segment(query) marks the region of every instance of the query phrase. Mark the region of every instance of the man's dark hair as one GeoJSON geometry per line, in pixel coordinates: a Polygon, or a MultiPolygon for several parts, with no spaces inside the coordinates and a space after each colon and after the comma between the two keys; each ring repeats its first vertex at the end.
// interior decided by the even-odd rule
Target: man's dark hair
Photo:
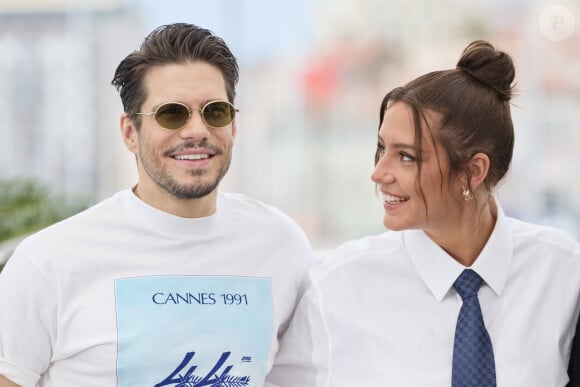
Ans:
{"type": "Polygon", "coordinates": [[[144,76],[151,67],[167,64],[183,64],[196,61],[202,61],[215,66],[221,71],[225,81],[228,100],[234,104],[235,92],[235,87],[238,81],[239,71],[237,61],[224,41],[209,30],[188,23],[177,23],[158,27],[145,38],[139,50],[133,52],[123,59],[116,69],[114,77],[111,83],[116,87],[120,94],[124,110],[129,116],[135,118],[147,96],[143,83],[144,76]]]}

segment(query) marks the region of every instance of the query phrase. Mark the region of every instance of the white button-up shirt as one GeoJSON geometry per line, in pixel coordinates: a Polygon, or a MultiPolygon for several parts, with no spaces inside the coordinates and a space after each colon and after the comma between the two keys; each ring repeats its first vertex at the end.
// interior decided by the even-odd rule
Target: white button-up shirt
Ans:
{"type": "MultiPolygon", "coordinates": [[[[404,386],[451,387],[452,356],[455,328],[462,301],[452,285],[465,268],[418,229],[399,232],[391,232],[350,242],[340,247],[334,255],[311,271],[311,283],[298,308],[284,340],[294,345],[282,345],[267,386],[301,387],[404,386]]],[[[498,208],[498,217],[493,233],[472,267],[483,279],[479,297],[485,324],[490,335],[494,351],[498,387],[557,387],[566,385],[568,364],[574,330],[579,312],[580,288],[580,244],[554,229],[526,223],[507,217],[498,208]]]]}

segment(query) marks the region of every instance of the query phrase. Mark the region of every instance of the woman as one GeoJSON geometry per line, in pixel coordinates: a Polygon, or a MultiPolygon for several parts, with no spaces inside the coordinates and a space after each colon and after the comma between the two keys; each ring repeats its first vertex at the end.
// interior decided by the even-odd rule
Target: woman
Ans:
{"type": "Polygon", "coordinates": [[[382,101],[373,179],[384,199],[384,226],[391,231],[347,243],[338,249],[335,256],[311,271],[311,284],[300,304],[285,340],[303,343],[299,348],[282,344],[276,366],[269,379],[275,385],[292,387],[299,386],[512,386],[541,387],[566,385],[571,344],[579,311],[580,283],[580,245],[557,230],[520,221],[506,216],[494,196],[494,189],[507,173],[512,157],[514,134],[510,110],[515,70],[510,56],[484,41],[476,41],[466,47],[455,69],[429,73],[389,92],[382,101]]]}

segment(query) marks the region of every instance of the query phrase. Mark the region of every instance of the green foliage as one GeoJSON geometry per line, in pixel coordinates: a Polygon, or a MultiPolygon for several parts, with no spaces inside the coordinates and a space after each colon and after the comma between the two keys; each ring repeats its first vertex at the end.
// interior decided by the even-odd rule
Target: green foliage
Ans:
{"type": "MultiPolygon", "coordinates": [[[[74,200],[53,194],[46,186],[32,180],[15,179],[0,181],[0,243],[30,234],[85,209],[88,205],[88,201],[74,200]]],[[[3,266],[0,262],[0,272],[3,266]]]]}

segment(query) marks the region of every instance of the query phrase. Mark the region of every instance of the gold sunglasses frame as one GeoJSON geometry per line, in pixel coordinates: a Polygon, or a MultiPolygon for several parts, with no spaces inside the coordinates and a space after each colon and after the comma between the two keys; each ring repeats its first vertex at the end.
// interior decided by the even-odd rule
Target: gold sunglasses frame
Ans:
{"type": "Polygon", "coordinates": [[[240,111],[233,104],[228,101],[224,100],[213,100],[204,104],[200,109],[191,107],[185,103],[172,101],[163,103],[158,106],[155,111],[145,112],[138,112],[134,114],[138,115],[149,116],[153,116],[158,125],[163,128],[169,130],[177,130],[183,128],[191,118],[194,111],[199,111],[202,121],[208,126],[212,128],[219,128],[226,127],[234,121],[236,114],[240,111]],[[173,104],[179,105],[185,108],[188,112],[188,117],[186,121],[180,127],[174,128],[168,128],[160,124],[155,117],[161,107],[173,104]],[[210,105],[217,102],[224,103],[228,105],[233,109],[234,113],[232,116],[232,120],[226,124],[222,126],[214,126],[207,122],[205,118],[203,113],[206,108],[210,105]]]}

